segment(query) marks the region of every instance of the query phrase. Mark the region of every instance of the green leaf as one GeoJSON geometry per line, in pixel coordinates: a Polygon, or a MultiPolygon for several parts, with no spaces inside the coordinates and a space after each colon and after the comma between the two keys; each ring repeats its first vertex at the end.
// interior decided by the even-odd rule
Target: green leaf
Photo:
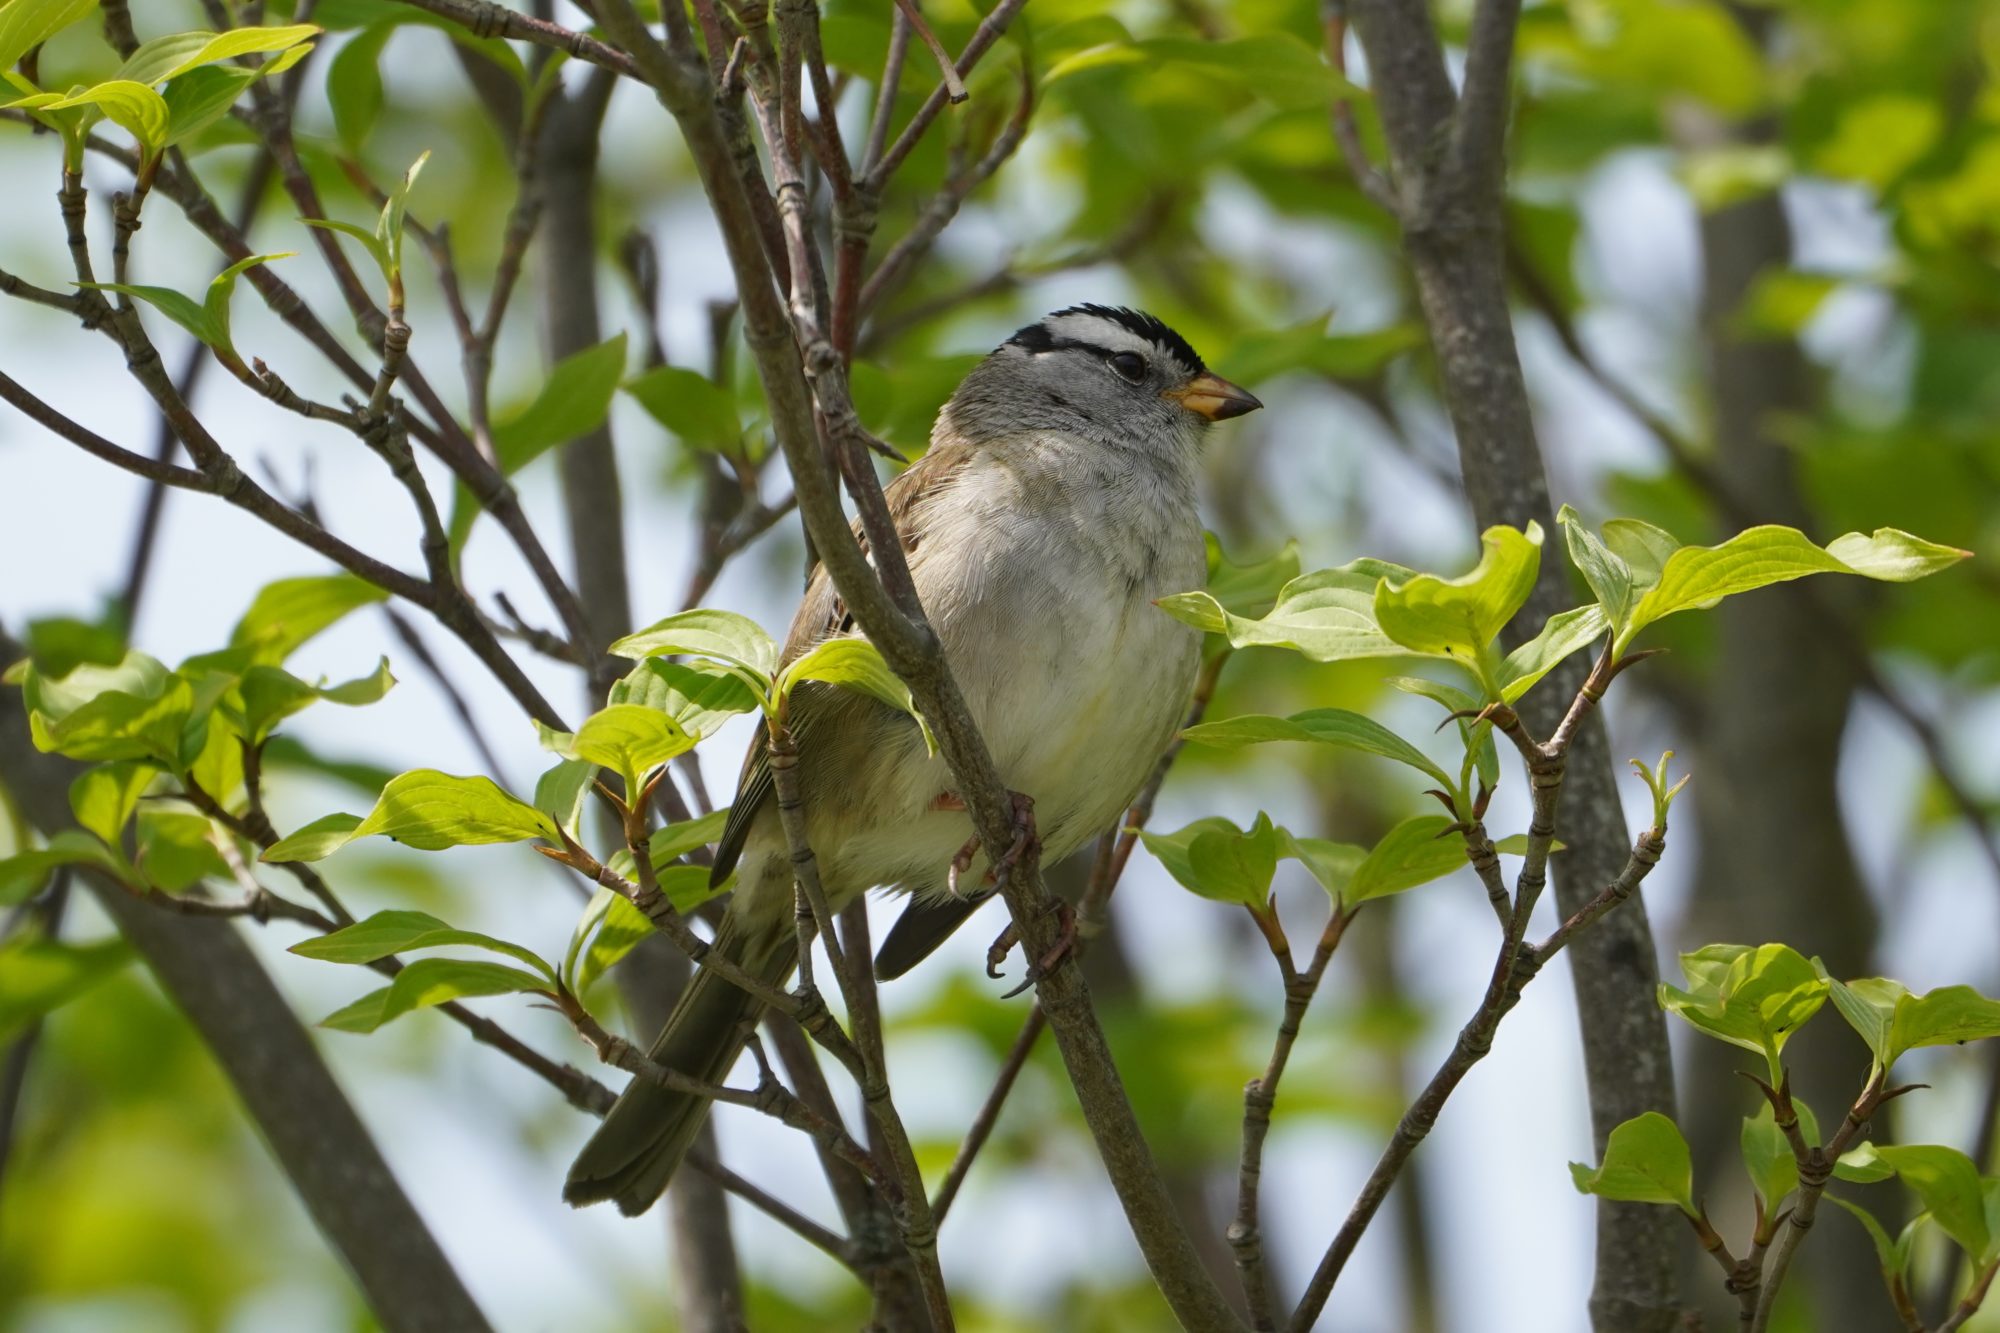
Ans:
{"type": "Polygon", "coordinates": [[[1365,848],[1321,839],[1298,837],[1280,828],[1280,844],[1283,855],[1301,863],[1313,878],[1327,893],[1337,907],[1350,901],[1350,883],[1369,852],[1365,848]]]}
{"type": "Polygon", "coordinates": [[[1632,577],[1635,593],[1655,586],[1667,561],[1683,544],[1664,529],[1637,519],[1613,518],[1602,524],[1603,539],[1607,548],[1625,563],[1632,577]]]}
{"type": "Polygon", "coordinates": [[[1509,703],[1515,702],[1567,657],[1601,639],[1607,630],[1607,620],[1601,605],[1589,605],[1562,612],[1549,618],[1536,637],[1520,645],[1501,662],[1498,672],[1502,700],[1509,703]]]}
{"type": "Polygon", "coordinates": [[[686,655],[714,659],[748,670],[761,691],[767,691],[778,668],[778,647],[756,622],[732,612],[700,608],[666,618],[648,628],[614,642],[608,650],[614,655],[638,660],[666,655],[686,655]]]}
{"type": "Polygon", "coordinates": [[[1408,650],[1384,634],[1375,617],[1375,591],[1384,579],[1414,579],[1414,570],[1365,558],[1340,567],[1308,573],[1285,584],[1269,614],[1254,619],[1232,613],[1207,592],[1191,592],[1162,598],[1158,604],[1168,614],[1205,632],[1221,634],[1236,648],[1264,646],[1288,648],[1320,662],[1408,655],[1408,650]]]}
{"type": "Polygon", "coordinates": [[[535,808],[548,815],[556,824],[574,837],[577,833],[583,797],[590,788],[597,771],[597,765],[582,759],[564,759],[543,774],[538,781],[532,802],[535,808]]]}
{"type": "Polygon", "coordinates": [[[1994,1239],[1986,1217],[1984,1193],[1978,1171],[1971,1159],[1957,1149],[1936,1145],[1877,1145],[1876,1152],[1921,1199],[1934,1222],[1980,1266],[1991,1262],[1994,1239]]]}
{"type": "Polygon", "coordinates": [[[421,911],[381,911],[332,933],[295,943],[288,951],[303,957],[344,964],[365,965],[395,954],[439,947],[458,946],[474,947],[501,953],[528,964],[554,981],[554,972],[543,959],[527,948],[485,934],[458,929],[421,911]]]}
{"type": "Polygon", "coordinates": [[[1750,528],[1716,547],[1680,547],[1665,561],[1657,584],[1640,598],[1617,642],[1619,652],[1640,629],[1670,614],[1707,607],[1727,596],[1817,573],[1847,573],[1884,581],[1907,582],[1935,573],[1968,556],[1968,552],[1932,543],[1896,529],[1880,528],[1872,534],[1848,533],[1821,549],[1793,528],[1769,525],[1750,528]]]}
{"type": "Polygon", "coordinates": [[[774,683],[774,692],[781,708],[795,686],[806,681],[819,681],[865,694],[910,716],[919,725],[929,755],[937,754],[936,739],[916,706],[907,685],[889,667],[877,648],[864,638],[843,637],[823,641],[785,667],[774,683]]]}
{"type": "Polygon", "coordinates": [[[582,436],[602,424],[623,372],[626,358],[626,335],[621,332],[604,342],[561,359],[552,370],[536,397],[519,411],[495,424],[494,438],[503,471],[512,474],[549,449],[582,436]]]}
{"type": "Polygon", "coordinates": [[[1533,522],[1525,532],[1497,524],[1482,535],[1482,559],[1470,573],[1451,580],[1423,573],[1401,583],[1385,580],[1376,590],[1373,611],[1383,634],[1411,651],[1463,661],[1475,671],[1493,694],[1499,693],[1492,642],[1531,594],[1538,570],[1542,532],[1533,522]]]}
{"type": "Polygon", "coordinates": [[[145,302],[160,311],[206,346],[220,350],[225,345],[226,333],[214,323],[205,307],[187,296],[167,288],[155,286],[111,283],[88,283],[80,285],[92,290],[117,292],[145,302]]]}
{"type": "Polygon", "coordinates": [[[123,630],[112,617],[104,623],[93,623],[69,617],[48,617],[28,622],[23,636],[36,669],[50,677],[61,678],[80,665],[115,666],[123,659],[126,651],[123,630]]]}
{"type": "Polygon", "coordinates": [[[1355,870],[1342,901],[1349,908],[1371,899],[1392,895],[1435,880],[1468,864],[1464,843],[1453,834],[1452,821],[1441,815],[1414,816],[1393,826],[1370,851],[1355,870]]]}
{"type": "Polygon", "coordinates": [[[606,699],[612,703],[634,703],[665,712],[693,736],[706,739],[734,715],[759,711],[761,706],[757,695],[742,677],[707,663],[688,664],[657,657],[646,659],[612,687],[606,699]]]}
{"type": "Polygon", "coordinates": [[[123,878],[118,860],[96,838],[79,830],[64,830],[51,836],[45,846],[21,851],[0,859],[0,906],[10,906],[24,901],[40,890],[52,872],[65,865],[96,865],[123,878]]]}
{"type": "Polygon", "coordinates": [[[132,956],[129,949],[121,940],[77,946],[43,938],[24,930],[0,945],[0,1045],[9,1041],[24,1026],[76,998],[126,964],[132,956]]]}
{"type": "Polygon", "coordinates": [[[554,843],[561,840],[554,821],[546,814],[514,798],[484,776],[459,777],[424,768],[402,774],[391,781],[369,815],[342,835],[335,822],[352,816],[328,816],[264,852],[264,861],[303,861],[319,859],[355,838],[379,834],[419,850],[434,851],[454,846],[516,842],[539,838],[554,843]]]}
{"type": "MultiPolygon", "coordinates": [[[[431,156],[426,149],[407,168],[400,182],[389,194],[377,221],[375,234],[388,253],[387,276],[392,292],[396,292],[401,282],[404,222],[408,198],[422,170],[431,156]]],[[[500,444],[496,431],[496,446],[500,444]]]]}
{"type": "Polygon", "coordinates": [[[163,682],[157,694],[146,696],[113,689],[101,692],[57,719],[39,710],[30,711],[30,734],[38,749],[88,761],[146,760],[174,770],[181,768],[181,744],[194,704],[194,691],[187,681],[176,676],[163,682]]]}
{"type": "Polygon", "coordinates": [[[654,932],[652,924],[628,899],[607,889],[599,889],[610,898],[601,924],[583,954],[574,975],[574,984],[579,993],[586,990],[601,976],[654,932]]]}
{"type": "Polygon", "coordinates": [[[553,989],[551,983],[538,975],[502,964],[441,958],[418,959],[401,970],[390,986],[366,996],[323,1020],[320,1026],[365,1034],[410,1011],[460,999],[520,992],[547,994],[553,989]]]}
{"type": "Polygon", "coordinates": [[[300,828],[263,852],[259,860],[270,863],[309,862],[322,860],[353,839],[361,822],[360,817],[344,813],[334,813],[322,817],[300,828]]]}
{"type": "MultiPolygon", "coordinates": [[[[552,448],[588,434],[603,423],[625,368],[627,336],[622,332],[602,343],[564,358],[554,366],[534,399],[496,424],[493,433],[500,470],[512,476],[552,448]]],[[[462,482],[456,485],[448,535],[453,551],[462,549],[481,511],[469,488],[462,482]]]]}
{"type": "Polygon", "coordinates": [[[1558,522],[1564,534],[1571,561],[1582,575],[1594,595],[1606,621],[1616,628],[1630,608],[1633,597],[1633,578],[1631,568],[1581,522],[1575,510],[1564,504],[1558,515],[1558,522]]]}
{"type": "MultiPolygon", "coordinates": [[[[1840,1155],[1835,1165],[1835,1177],[1845,1181],[1858,1184],[1874,1183],[1893,1177],[1895,1170],[1881,1159],[1872,1142],[1866,1141],[1840,1155]]],[[[1808,1138],[1817,1143],[1816,1130],[1808,1138]]],[[[1802,1110],[1802,1122],[1806,1118],[1802,1110]]]]}
{"type": "MultiPolygon", "coordinates": [[[[314,24],[279,26],[249,26],[218,34],[205,31],[190,31],[158,37],[141,44],[123,64],[114,77],[152,85],[179,78],[201,67],[249,55],[285,52],[304,44],[322,31],[314,24]]],[[[254,71],[259,74],[273,72],[267,63],[254,71]]]]}
{"type": "Polygon", "coordinates": [[[168,147],[183,143],[224,116],[249,85],[264,75],[264,70],[212,65],[193,70],[174,79],[165,89],[163,96],[167,111],[167,123],[163,143],[168,147]]]}
{"type": "Polygon", "coordinates": [[[258,662],[280,663],[300,646],[358,608],[385,600],[387,592],[349,573],[281,579],[264,586],[232,630],[231,646],[253,648],[258,662]]]}
{"type": "Polygon", "coordinates": [[[689,446],[738,457],[742,451],[742,428],[734,397],[726,386],[718,385],[694,370],[664,365],[652,369],[625,384],[624,388],[655,420],[689,446]]]}
{"type": "Polygon", "coordinates": [[[383,657],[374,673],[334,685],[312,685],[276,666],[253,665],[244,672],[237,686],[242,701],[245,736],[254,744],[263,741],[277,723],[316,702],[325,701],[352,707],[377,703],[397,683],[383,657]]]}
{"type": "Polygon", "coordinates": [[[327,68],[326,93],[338,138],[350,154],[357,153],[372,130],[383,103],[383,87],[379,70],[380,56],[389,36],[395,31],[395,24],[381,21],[362,30],[342,45],[327,68]]]}
{"type": "MultiPolygon", "coordinates": [[[[570,978],[572,990],[580,994],[655,930],[652,924],[626,897],[609,888],[599,888],[578,923],[564,965],[564,974],[570,978]]],[[[657,870],[661,891],[678,912],[687,913],[734,888],[734,877],[720,885],[710,886],[708,867],[667,864],[657,870]]],[[[625,869],[630,870],[629,853],[625,855],[625,869]]],[[[660,860],[657,851],[654,857],[657,866],[660,860]]]]}
{"type": "Polygon", "coordinates": [[[1907,1279],[1910,1250],[1907,1239],[1913,1237],[1915,1222],[1905,1229],[1903,1240],[1893,1240],[1870,1211],[1839,1196],[1829,1193],[1824,1197],[1856,1218],[1868,1233],[1876,1251],[1879,1265],[1886,1279],[1907,1279]]]}
{"type": "Polygon", "coordinates": [[[99,765],[86,770],[73,780],[69,789],[70,806],[78,824],[115,850],[120,844],[124,828],[130,821],[145,791],[159,772],[156,767],[127,761],[99,765]]]}
{"type": "MultiPolygon", "coordinates": [[[[1766,1216],[1776,1216],[1780,1201],[1798,1185],[1797,1159],[1788,1138],[1776,1122],[1774,1110],[1768,1103],[1760,1108],[1757,1116],[1743,1119],[1740,1140],[1742,1156],[1753,1186],[1764,1202],[1766,1216]]],[[[1817,1143],[1815,1132],[1806,1135],[1808,1143],[1817,1143]]],[[[1801,1131],[1805,1129],[1802,1116],[1801,1131]]]]}
{"type": "Polygon", "coordinates": [[[1765,1055],[1774,1084],[1782,1077],[1781,1051],[1790,1037],[1827,999],[1828,983],[1813,963],[1781,943],[1755,947],[1717,943],[1680,956],[1690,986],[1686,991],[1661,982],[1659,989],[1660,1004],[1698,1029],[1722,1040],[1765,1055]]]}
{"type": "Polygon", "coordinates": [[[219,336],[219,348],[235,358],[231,331],[229,302],[238,278],[242,273],[255,266],[280,259],[292,257],[290,252],[249,256],[228,266],[212,280],[204,299],[204,310],[209,323],[219,336]]]}
{"type": "Polygon", "coordinates": [[[1141,840],[1177,881],[1199,896],[1261,909],[1269,899],[1270,886],[1285,835],[1261,811],[1248,833],[1219,817],[1199,820],[1172,834],[1155,834],[1141,830],[1141,840]]]}
{"type": "Polygon", "coordinates": [[[137,844],[136,867],[146,881],[166,894],[180,894],[203,879],[229,875],[229,869],[212,840],[214,827],[206,816],[172,809],[142,808],[137,815],[137,844]]]}
{"type": "Polygon", "coordinates": [[[1691,1152],[1673,1120],[1657,1112],[1647,1112],[1614,1128],[1607,1140],[1603,1163],[1594,1171],[1585,1163],[1570,1163],[1573,1181],[1580,1192],[1616,1201],[1676,1206],[1692,1218],[1700,1215],[1693,1201],[1691,1152]]]}
{"type": "Polygon", "coordinates": [[[579,759],[613,770],[624,778],[629,788],[636,789],[650,770],[693,748],[696,740],[663,712],[635,704],[611,704],[588,718],[574,734],[557,732],[537,724],[545,747],[569,759],[579,759]]]}
{"type": "Polygon", "coordinates": [[[63,29],[92,13],[97,8],[97,0],[12,0],[0,8],[0,69],[10,70],[33,48],[40,45],[63,29]]]}
{"type": "Polygon", "coordinates": [[[2000,1036],[2000,1002],[1983,996],[1969,986],[1959,985],[1937,988],[1919,997],[1910,993],[1900,982],[1884,978],[1865,978],[1847,982],[1829,979],[1835,1007],[1868,1044],[1878,1066],[1888,1070],[1905,1052],[1919,1047],[1947,1045],[2000,1036]]]}
{"type": "Polygon", "coordinates": [[[1944,129],[1944,110],[1927,98],[1907,94],[1887,93],[1843,102],[1837,131],[1816,151],[1813,166],[1823,174],[1864,182],[1879,191],[1887,189],[1930,151],[1944,129]]]}
{"type": "Polygon", "coordinates": [[[1214,533],[1204,533],[1208,572],[1206,591],[1211,601],[1229,615],[1246,618],[1260,617],[1270,613],[1283,589],[1300,576],[1300,558],[1297,541],[1289,541],[1273,556],[1266,560],[1244,564],[1234,563],[1225,555],[1214,533]]]}
{"type": "Polygon", "coordinates": [[[1248,715],[1186,728],[1183,734],[1187,741],[1227,748],[1285,740],[1317,742],[1389,758],[1417,769],[1445,788],[1453,785],[1440,766],[1407,742],[1366,716],[1346,710],[1329,708],[1304,711],[1285,719],[1263,715],[1248,715]]]}
{"type": "Polygon", "coordinates": [[[327,219],[302,217],[298,220],[308,227],[337,233],[348,237],[361,244],[383,274],[386,281],[393,268],[392,257],[388,248],[374,233],[351,223],[327,219]]]}
{"type": "Polygon", "coordinates": [[[169,119],[168,105],[163,97],[151,87],[128,80],[114,79],[89,87],[47,104],[44,109],[53,111],[82,106],[93,106],[136,138],[146,154],[157,153],[165,146],[169,119]]]}

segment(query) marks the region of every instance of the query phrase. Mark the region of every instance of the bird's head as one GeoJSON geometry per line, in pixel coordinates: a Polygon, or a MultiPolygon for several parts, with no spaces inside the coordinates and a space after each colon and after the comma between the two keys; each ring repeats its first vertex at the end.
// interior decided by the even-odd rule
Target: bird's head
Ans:
{"type": "Polygon", "coordinates": [[[1084,304],[1057,311],[1017,331],[970,374],[945,411],[950,427],[974,440],[1025,431],[1055,431],[1084,436],[1119,450],[1190,455],[1208,423],[1249,413],[1262,405],[1253,395],[1210,372],[1188,341],[1158,318],[1129,308],[1084,304]]]}

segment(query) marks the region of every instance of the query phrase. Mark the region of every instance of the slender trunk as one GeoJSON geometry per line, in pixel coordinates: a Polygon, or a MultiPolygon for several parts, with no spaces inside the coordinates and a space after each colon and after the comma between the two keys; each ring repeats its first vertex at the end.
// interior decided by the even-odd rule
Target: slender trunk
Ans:
{"type": "MultiPolygon", "coordinates": [[[[1413,0],[1355,0],[1351,19],[1368,56],[1371,80],[1390,149],[1399,219],[1458,442],[1467,495],[1479,525],[1538,523],[1553,536],[1554,516],[1512,330],[1505,280],[1503,229],[1504,133],[1515,8],[1499,0],[1484,0],[1474,15],[1462,98],[1455,94],[1427,8],[1413,0]]],[[[1664,1022],[1655,1000],[1658,967],[1644,902],[1636,898],[1578,939],[1569,956],[1580,1016],[1595,1146],[1600,1152],[1612,1127],[1643,1112],[1675,1110],[1672,1066],[1664,1022]]],[[[1662,1208],[1599,1202],[1592,1320],[1601,1333],[1667,1333],[1681,1325],[1675,1220],[1662,1208]]],[[[1569,850],[1554,861],[1554,894],[1564,915],[1576,911],[1621,872],[1629,841],[1603,724],[1595,717],[1576,736],[1559,826],[1569,850]]],[[[1551,540],[1533,594],[1511,630],[1516,638],[1572,603],[1564,564],[1551,540]]],[[[1522,711],[1532,728],[1545,736],[1581,680],[1584,664],[1574,659],[1526,698],[1522,711]]]]}
{"type": "MultiPolygon", "coordinates": [[[[1835,782],[1844,729],[1858,681],[1842,655],[1821,650],[1815,599],[1852,591],[1824,585],[1811,591],[1781,586],[1717,609],[1717,652],[1700,697],[1695,811],[1700,831],[1695,893],[1686,929],[1690,947],[1715,941],[1787,943],[1825,961],[1834,975],[1853,976],[1868,971],[1876,916],[1847,839],[1835,782]]],[[[1742,302],[1762,274],[1789,266],[1793,242],[1780,197],[1767,195],[1704,215],[1702,321],[1719,479],[1731,498],[1730,524],[1773,521],[1813,531],[1816,526],[1800,493],[1793,449],[1780,438],[1786,418],[1813,411],[1819,392],[1795,340],[1745,336],[1736,322],[1742,302]]],[[[1823,1326],[1891,1327],[1895,1320],[1860,1228],[1824,1227],[1801,1257],[1804,1280],[1790,1284],[1819,1314],[1823,1326]]],[[[1690,1069],[1687,1128],[1706,1161],[1732,1157],[1743,1098],[1729,1048],[1703,1042],[1690,1069]]],[[[1858,1042],[1825,1032],[1786,1051],[1800,1097],[1827,1115],[1851,1099],[1866,1058],[1858,1042]]],[[[1769,141],[1773,126],[1749,126],[1745,138],[1769,141]]]]}

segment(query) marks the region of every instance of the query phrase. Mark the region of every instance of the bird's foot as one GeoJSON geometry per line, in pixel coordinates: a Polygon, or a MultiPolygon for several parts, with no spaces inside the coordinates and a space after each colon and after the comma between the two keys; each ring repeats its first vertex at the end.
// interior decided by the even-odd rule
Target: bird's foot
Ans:
{"type": "MultiPolygon", "coordinates": [[[[1024,992],[1073,954],[1077,938],[1076,916],[1073,907],[1064,899],[1056,898],[1052,910],[1058,916],[1057,939],[1041,957],[1030,962],[1024,980],[1001,998],[1011,998],[1024,992]]],[[[1001,975],[998,969],[1020,938],[1017,927],[1011,921],[989,948],[987,958],[987,972],[990,978],[999,979],[1001,975]]]]}
{"type": "MultiPolygon", "coordinates": [[[[1034,799],[1023,792],[1009,792],[1013,805],[1015,839],[996,866],[987,871],[977,896],[982,899],[1004,888],[1008,877],[1032,844],[1039,847],[1033,812],[1034,799]]],[[[948,889],[953,897],[965,897],[959,886],[960,876],[969,869],[973,857],[980,850],[980,840],[976,833],[954,855],[947,874],[948,889]]],[[[954,793],[946,792],[933,801],[933,809],[965,809],[962,800],[954,793]],[[939,804],[947,800],[954,801],[955,805],[939,804]]]]}

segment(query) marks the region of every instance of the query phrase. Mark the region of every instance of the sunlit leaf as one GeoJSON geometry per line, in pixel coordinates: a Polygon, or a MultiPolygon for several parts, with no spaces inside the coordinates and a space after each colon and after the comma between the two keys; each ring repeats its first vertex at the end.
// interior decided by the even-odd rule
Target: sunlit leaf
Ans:
{"type": "Polygon", "coordinates": [[[1608,1136],[1602,1164],[1594,1170],[1584,1163],[1569,1164],[1578,1191],[1616,1201],[1676,1206],[1692,1218],[1700,1215],[1693,1198],[1692,1155],[1679,1129],[1670,1118],[1656,1112],[1648,1112],[1615,1127],[1608,1136]]]}

